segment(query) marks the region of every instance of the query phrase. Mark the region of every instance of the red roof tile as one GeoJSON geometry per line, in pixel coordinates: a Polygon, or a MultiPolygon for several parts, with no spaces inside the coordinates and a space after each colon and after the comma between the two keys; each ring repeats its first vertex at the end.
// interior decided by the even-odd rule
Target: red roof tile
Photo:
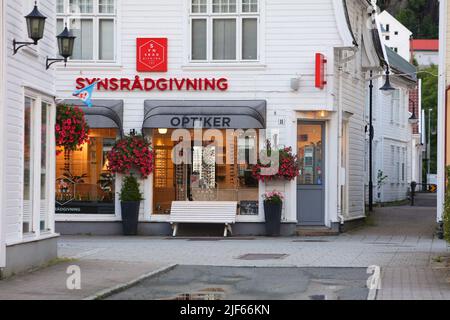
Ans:
{"type": "Polygon", "coordinates": [[[438,51],[439,47],[439,40],[437,39],[413,39],[412,42],[412,50],[415,51],[438,51]]]}

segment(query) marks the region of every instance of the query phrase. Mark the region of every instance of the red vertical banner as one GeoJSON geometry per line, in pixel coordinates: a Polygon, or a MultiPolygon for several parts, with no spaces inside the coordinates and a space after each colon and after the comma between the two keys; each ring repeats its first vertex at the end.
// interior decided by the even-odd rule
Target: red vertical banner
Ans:
{"type": "Polygon", "coordinates": [[[325,86],[327,84],[326,79],[326,66],[327,61],[324,55],[320,53],[316,53],[315,72],[315,87],[322,90],[325,86]]]}
{"type": "Polygon", "coordinates": [[[137,38],[137,44],[136,42],[137,52],[136,59],[138,72],[167,72],[168,66],[167,52],[168,46],[168,42],[167,38],[137,38]]]}

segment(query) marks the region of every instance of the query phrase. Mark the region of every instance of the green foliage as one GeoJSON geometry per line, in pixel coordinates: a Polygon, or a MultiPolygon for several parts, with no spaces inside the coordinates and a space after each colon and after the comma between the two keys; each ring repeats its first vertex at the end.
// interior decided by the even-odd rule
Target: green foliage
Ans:
{"type": "MultiPolygon", "coordinates": [[[[438,66],[432,66],[427,68],[420,70],[419,76],[422,80],[422,108],[425,112],[426,137],[428,137],[428,115],[430,108],[431,110],[430,116],[431,120],[431,131],[430,138],[431,142],[430,155],[430,169],[431,173],[436,173],[437,167],[437,136],[436,132],[437,124],[437,110],[438,88],[438,66]]],[[[424,171],[424,177],[426,177],[427,163],[425,162],[423,167],[424,171]]]]}
{"type": "Polygon", "coordinates": [[[386,10],[394,16],[411,31],[413,32],[414,38],[433,39],[437,39],[439,32],[438,28],[439,20],[439,4],[438,0],[379,0],[378,4],[381,10],[386,10]]]}
{"type": "Polygon", "coordinates": [[[119,193],[119,197],[121,201],[139,201],[144,200],[139,188],[139,184],[136,177],[132,175],[125,177],[122,186],[121,192],[119,193]]]}
{"type": "Polygon", "coordinates": [[[443,219],[444,237],[449,243],[450,241],[450,166],[447,166],[446,169],[447,184],[447,188],[445,194],[444,208],[443,219]]]}

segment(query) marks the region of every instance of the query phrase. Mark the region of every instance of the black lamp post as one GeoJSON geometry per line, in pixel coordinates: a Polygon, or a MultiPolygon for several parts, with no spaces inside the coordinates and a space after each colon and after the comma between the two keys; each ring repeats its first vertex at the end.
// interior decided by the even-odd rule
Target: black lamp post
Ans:
{"type": "Polygon", "coordinates": [[[43,38],[46,17],[40,13],[37,7],[37,1],[35,1],[35,5],[33,11],[25,17],[27,26],[28,37],[34,41],[32,42],[19,42],[13,39],[13,44],[14,56],[20,48],[31,45],[37,45],[38,41],[43,38]]]}
{"type": "Polygon", "coordinates": [[[64,62],[65,66],[66,66],[68,58],[72,56],[73,52],[74,42],[76,37],[68,30],[67,25],[66,25],[63,31],[57,37],[58,47],[60,56],[64,57],[62,58],[48,58],[47,56],[46,65],[46,69],[50,69],[48,68],[53,64],[57,62],[64,62]]]}
{"type": "MultiPolygon", "coordinates": [[[[370,71],[369,96],[369,211],[372,212],[373,210],[373,151],[373,142],[374,138],[373,117],[373,73],[374,72],[370,71]]],[[[386,76],[386,80],[384,85],[380,89],[383,93],[388,94],[395,90],[396,90],[390,83],[389,75],[390,75],[389,67],[387,65],[386,76]]]]}

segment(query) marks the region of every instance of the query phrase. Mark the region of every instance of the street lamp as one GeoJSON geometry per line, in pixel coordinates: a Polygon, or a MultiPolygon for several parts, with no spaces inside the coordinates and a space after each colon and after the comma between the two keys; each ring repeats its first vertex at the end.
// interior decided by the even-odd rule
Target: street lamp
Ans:
{"type": "MultiPolygon", "coordinates": [[[[373,210],[373,150],[374,131],[373,124],[373,80],[373,72],[371,69],[370,73],[369,92],[369,211],[372,212],[373,210]]],[[[396,90],[390,83],[389,74],[390,76],[389,68],[387,65],[386,76],[386,81],[384,85],[380,89],[384,94],[388,94],[395,90],[396,90]]]]}
{"type": "Polygon", "coordinates": [[[74,42],[76,37],[68,30],[67,25],[66,25],[64,29],[57,37],[58,47],[59,51],[59,55],[63,57],[64,58],[48,58],[47,56],[46,65],[46,69],[48,70],[51,65],[57,62],[64,62],[65,66],[66,66],[68,58],[72,56],[73,52],[74,42]]]}
{"type": "Polygon", "coordinates": [[[380,89],[381,90],[383,94],[388,95],[392,93],[392,92],[396,90],[390,83],[390,74],[389,67],[387,67],[385,77],[386,78],[385,83],[380,89]]]}
{"type": "Polygon", "coordinates": [[[408,120],[408,121],[411,125],[415,125],[418,124],[419,120],[415,114],[415,110],[413,110],[413,112],[411,116],[408,120]]]}
{"type": "Polygon", "coordinates": [[[39,40],[43,38],[45,26],[45,22],[46,18],[44,15],[39,12],[37,5],[37,1],[35,1],[35,6],[31,13],[25,16],[27,27],[28,37],[34,41],[32,42],[19,42],[13,39],[13,47],[14,55],[18,52],[20,48],[31,45],[37,45],[39,40]]]}

